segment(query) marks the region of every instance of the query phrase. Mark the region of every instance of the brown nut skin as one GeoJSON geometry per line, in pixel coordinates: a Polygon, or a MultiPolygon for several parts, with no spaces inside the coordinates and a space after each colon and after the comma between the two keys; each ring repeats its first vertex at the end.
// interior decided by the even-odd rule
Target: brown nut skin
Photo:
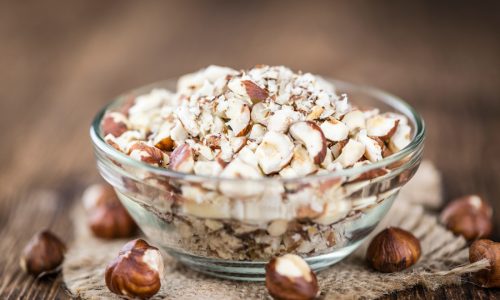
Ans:
{"type": "Polygon", "coordinates": [[[421,255],[421,248],[419,240],[411,233],[402,229],[393,227],[389,227],[378,234],[374,237],[369,246],[366,255],[367,261],[371,267],[381,272],[387,273],[401,271],[411,266],[417,262],[421,255]]]}
{"type": "Polygon", "coordinates": [[[266,287],[269,293],[274,299],[285,300],[300,300],[315,299],[319,294],[319,288],[316,276],[315,275],[304,260],[299,256],[291,254],[287,254],[283,256],[272,258],[265,267],[266,271],[266,287]],[[300,270],[300,275],[294,272],[287,274],[285,269],[283,269],[277,265],[284,263],[293,265],[295,270],[300,270]]]}
{"type": "MultiPolygon", "coordinates": [[[[109,134],[114,135],[112,136],[118,137],[128,130],[128,129],[127,125],[123,122],[119,121],[116,121],[112,115],[108,114],[103,118],[102,125],[102,129],[104,137],[105,136],[109,134]]],[[[116,113],[114,114],[118,114],[120,113],[116,113]]]]}
{"type": "Polygon", "coordinates": [[[137,226],[124,207],[120,204],[108,204],[95,208],[89,215],[89,226],[95,236],[106,239],[123,238],[133,236],[136,231],[137,226]]]}
{"type": "MultiPolygon", "coordinates": [[[[90,195],[90,197],[98,197],[94,199],[92,204],[87,204],[88,225],[95,236],[106,239],[124,238],[133,236],[137,229],[137,225],[128,213],[121,203],[112,187],[106,184],[103,184],[98,186],[100,187],[100,192],[94,195],[90,195]]],[[[83,200],[89,202],[87,198],[83,200]]]]}
{"type": "Polygon", "coordinates": [[[475,195],[468,195],[459,198],[449,203],[442,212],[440,216],[440,221],[450,230],[457,235],[461,235],[468,240],[473,240],[490,236],[493,226],[491,218],[492,218],[492,208],[482,197],[475,195]]]}
{"type": "Polygon", "coordinates": [[[120,250],[118,257],[109,263],[105,271],[105,282],[110,291],[118,295],[133,298],[146,299],[151,297],[157,293],[161,286],[161,279],[163,275],[163,261],[160,253],[158,249],[150,245],[145,241],[141,239],[137,239],[129,242],[120,250]]]}
{"type": "Polygon", "coordinates": [[[143,142],[135,142],[134,144],[130,146],[129,156],[130,155],[135,151],[137,151],[142,154],[140,154],[140,160],[145,163],[157,166],[162,166],[165,162],[165,157],[163,152],[158,148],[150,146],[143,142]]]}
{"type": "Polygon", "coordinates": [[[476,240],[470,247],[469,250],[469,259],[471,263],[481,260],[485,258],[490,262],[490,268],[477,272],[473,275],[475,279],[482,287],[493,288],[500,288],[500,244],[486,239],[476,240]]]}
{"type": "Polygon", "coordinates": [[[66,250],[65,244],[56,236],[48,230],[45,230],[38,233],[31,239],[22,252],[20,262],[21,268],[26,272],[36,276],[40,275],[41,276],[57,271],[63,261],[66,250]]]}
{"type": "Polygon", "coordinates": [[[245,88],[248,95],[254,104],[265,100],[267,99],[269,95],[267,91],[266,90],[261,88],[256,84],[252,81],[248,80],[243,80],[242,82],[245,88]]]}
{"type": "Polygon", "coordinates": [[[156,144],[155,143],[155,147],[161,149],[159,150],[168,151],[172,151],[175,147],[175,143],[172,139],[171,137],[167,137],[163,139],[156,144]]]}

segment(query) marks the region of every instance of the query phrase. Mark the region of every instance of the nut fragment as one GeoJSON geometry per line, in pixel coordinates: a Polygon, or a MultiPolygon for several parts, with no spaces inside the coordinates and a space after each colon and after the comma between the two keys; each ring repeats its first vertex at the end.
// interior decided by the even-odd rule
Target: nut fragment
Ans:
{"type": "Polygon", "coordinates": [[[249,134],[249,139],[257,143],[258,145],[262,140],[262,139],[266,132],[267,131],[265,127],[259,124],[254,124],[249,134]]]}
{"type": "Polygon", "coordinates": [[[96,184],[87,188],[83,195],[82,199],[88,216],[88,225],[95,236],[107,239],[131,237],[136,231],[137,225],[120,202],[113,188],[106,184],[96,184]]]}
{"type": "Polygon", "coordinates": [[[173,120],[169,119],[165,122],[160,126],[159,125],[158,131],[154,136],[153,143],[156,147],[164,151],[171,151],[174,149],[175,143],[174,139],[172,137],[172,130],[176,125],[176,124],[173,120]]]}
{"type": "Polygon", "coordinates": [[[336,142],[344,140],[348,137],[349,131],[348,127],[342,122],[337,120],[333,118],[331,118],[322,123],[320,127],[324,134],[327,140],[334,141],[336,142]]]}
{"type": "Polygon", "coordinates": [[[362,129],[358,134],[356,139],[364,145],[365,145],[365,151],[364,156],[372,162],[375,162],[383,159],[383,149],[379,142],[367,136],[366,131],[366,130],[362,129]]]}
{"type": "Polygon", "coordinates": [[[270,131],[265,134],[261,143],[257,148],[255,154],[258,160],[259,165],[264,173],[267,174],[280,171],[292,158],[294,145],[288,136],[282,133],[270,131]]]}
{"type": "Polygon", "coordinates": [[[64,259],[64,255],[66,251],[66,248],[63,242],[56,236],[47,229],[36,234],[25,247],[22,252],[20,262],[21,268],[26,272],[36,276],[40,275],[41,276],[57,271],[64,259]]]}
{"type": "Polygon", "coordinates": [[[317,106],[312,107],[311,112],[307,115],[306,120],[311,121],[315,120],[320,118],[324,111],[324,108],[316,105],[317,106]]]}
{"type": "Polygon", "coordinates": [[[266,100],[268,96],[268,92],[264,89],[261,88],[256,84],[252,81],[248,80],[243,80],[242,82],[249,97],[254,103],[259,102],[266,100]]]}
{"type": "Polygon", "coordinates": [[[180,121],[179,121],[175,123],[173,128],[171,129],[170,134],[171,137],[174,142],[181,142],[183,141],[188,137],[188,133],[180,121]]]}
{"type": "Polygon", "coordinates": [[[221,141],[222,139],[220,134],[211,134],[204,137],[204,144],[213,150],[222,148],[221,147],[221,141]]]}
{"type": "Polygon", "coordinates": [[[206,82],[214,82],[220,78],[224,78],[227,76],[236,75],[237,71],[230,68],[213,65],[211,65],[206,68],[193,73],[186,74],[180,77],[177,83],[177,90],[181,92],[186,92],[191,90],[195,90],[199,88],[206,82]]]}
{"type": "Polygon", "coordinates": [[[349,167],[355,164],[358,160],[362,158],[365,152],[365,146],[361,143],[355,140],[351,139],[342,148],[340,155],[337,157],[336,162],[339,162],[344,168],[349,167]]]}
{"type": "Polygon", "coordinates": [[[478,195],[468,195],[457,199],[448,204],[441,214],[440,217],[441,222],[446,225],[447,228],[456,234],[462,235],[468,240],[472,240],[487,237],[491,234],[493,225],[492,224],[492,207],[478,195]]]}
{"type": "Polygon", "coordinates": [[[419,240],[411,233],[402,229],[393,227],[389,227],[375,236],[371,242],[367,251],[366,258],[371,267],[381,272],[387,273],[401,271],[411,266],[417,262],[421,255],[421,249],[419,240]]]}
{"type": "Polygon", "coordinates": [[[396,130],[390,139],[389,145],[389,149],[393,152],[397,152],[400,151],[408,145],[411,141],[411,127],[407,125],[401,124],[399,124],[396,128],[396,130]]]}
{"type": "Polygon", "coordinates": [[[135,142],[130,148],[130,157],[135,159],[152,165],[159,166],[164,166],[168,164],[169,160],[168,156],[159,149],[148,145],[144,142],[135,142]]]}
{"type": "MultiPolygon", "coordinates": [[[[241,178],[256,179],[262,176],[259,169],[250,164],[245,163],[241,158],[238,157],[232,161],[225,167],[220,176],[224,178],[241,178]]],[[[263,188],[263,184],[254,183],[249,181],[247,182],[241,182],[237,184],[233,182],[223,180],[220,184],[219,188],[222,193],[230,197],[247,197],[255,195],[260,193],[263,188]]]]}
{"type": "Polygon", "coordinates": [[[342,150],[346,144],[347,144],[348,140],[343,140],[345,141],[340,141],[334,144],[330,149],[332,153],[332,157],[335,159],[337,159],[340,155],[342,151],[342,150]]]}
{"type": "Polygon", "coordinates": [[[221,173],[223,168],[222,164],[218,161],[196,161],[193,168],[195,174],[199,175],[210,176],[216,176],[221,173]]]}
{"type": "Polygon", "coordinates": [[[265,103],[261,102],[258,103],[252,106],[251,113],[251,120],[255,122],[255,123],[259,123],[263,125],[267,125],[268,124],[268,120],[270,116],[271,111],[270,110],[266,105],[265,103]]]}
{"type": "Polygon", "coordinates": [[[351,201],[338,200],[336,201],[332,201],[325,203],[323,211],[320,216],[313,220],[315,221],[313,222],[324,225],[329,225],[337,222],[347,216],[350,211],[352,207],[351,201]]]}
{"type": "Polygon", "coordinates": [[[163,275],[163,262],[160,251],[155,247],[151,246],[142,239],[137,239],[127,243],[120,251],[117,258],[110,262],[106,268],[105,275],[105,282],[110,291],[118,295],[124,296],[132,298],[146,299],[156,294],[159,290],[161,286],[161,278],[163,275]]]}
{"type": "Polygon", "coordinates": [[[290,163],[290,167],[294,170],[296,174],[300,176],[304,176],[315,172],[318,168],[317,166],[309,155],[306,149],[301,145],[297,145],[294,149],[293,153],[293,157],[290,163]]]}
{"type": "Polygon", "coordinates": [[[193,136],[197,136],[200,132],[199,126],[196,121],[196,117],[191,111],[188,106],[181,106],[177,108],[176,113],[185,130],[190,134],[193,136]]]}
{"type": "Polygon", "coordinates": [[[258,160],[255,154],[250,148],[249,146],[245,146],[238,152],[238,156],[237,157],[243,161],[245,163],[252,166],[257,169],[258,169],[258,160]]]}
{"type": "Polygon", "coordinates": [[[277,237],[283,235],[287,230],[288,225],[288,221],[287,220],[283,220],[279,219],[271,222],[267,228],[268,233],[272,236],[273,236],[277,237]]]}
{"type": "Polygon", "coordinates": [[[395,132],[399,122],[397,119],[382,115],[376,115],[366,121],[366,125],[367,131],[368,136],[376,137],[387,138],[391,137],[395,132]]]}
{"type": "Polygon", "coordinates": [[[127,120],[126,116],[118,112],[113,112],[106,114],[106,115],[103,119],[102,124],[102,128],[103,136],[110,134],[115,137],[119,137],[122,134],[128,130],[127,121],[127,120]]]}
{"type": "Polygon", "coordinates": [[[193,152],[189,145],[183,144],[175,149],[172,153],[170,157],[170,163],[169,168],[176,171],[181,172],[189,173],[193,170],[194,164],[193,152]]]}
{"type": "Polygon", "coordinates": [[[299,141],[304,144],[310,156],[316,164],[320,164],[325,159],[327,146],[325,137],[322,131],[319,126],[314,123],[310,121],[303,121],[294,123],[290,127],[290,133],[294,139],[299,141]]]}
{"type": "Polygon", "coordinates": [[[247,141],[247,137],[243,136],[244,137],[230,137],[229,142],[231,148],[233,153],[238,153],[245,145],[247,141]]]}
{"type": "Polygon", "coordinates": [[[226,116],[231,120],[227,123],[237,137],[245,135],[249,132],[250,128],[250,124],[251,114],[250,110],[247,104],[240,101],[235,100],[231,101],[229,107],[226,112],[226,116]]]}
{"type": "MultiPolygon", "coordinates": [[[[183,186],[183,196],[190,201],[186,201],[182,208],[184,213],[188,215],[205,219],[224,219],[231,218],[230,202],[228,198],[222,196],[218,196],[201,188],[189,186],[187,187],[183,186]]],[[[192,232],[183,232],[180,234],[186,233],[186,236],[192,237],[192,232]]]]}
{"type": "Polygon", "coordinates": [[[483,259],[487,259],[490,265],[488,268],[477,272],[473,275],[475,279],[482,287],[491,288],[500,288],[500,244],[486,239],[476,240],[470,247],[469,250],[469,259],[471,263],[479,261],[483,259]]]}
{"type": "Polygon", "coordinates": [[[268,122],[267,129],[271,131],[275,131],[284,133],[288,131],[290,125],[295,122],[299,120],[301,116],[301,114],[295,111],[289,106],[284,106],[283,108],[277,111],[271,116],[269,118],[268,122]]]}
{"type": "Polygon", "coordinates": [[[358,129],[362,129],[366,127],[365,120],[365,118],[363,112],[359,110],[353,110],[345,115],[342,119],[342,122],[348,127],[350,132],[352,132],[358,129]]]}
{"type": "Polygon", "coordinates": [[[174,148],[175,144],[174,140],[170,137],[166,137],[158,141],[155,145],[155,147],[165,151],[172,151],[174,148]]]}
{"type": "Polygon", "coordinates": [[[270,260],[266,267],[266,287],[270,295],[276,299],[294,299],[298,300],[305,299],[315,299],[319,294],[319,286],[315,275],[304,260],[299,256],[291,254],[287,254],[280,257],[276,257],[270,260]]]}

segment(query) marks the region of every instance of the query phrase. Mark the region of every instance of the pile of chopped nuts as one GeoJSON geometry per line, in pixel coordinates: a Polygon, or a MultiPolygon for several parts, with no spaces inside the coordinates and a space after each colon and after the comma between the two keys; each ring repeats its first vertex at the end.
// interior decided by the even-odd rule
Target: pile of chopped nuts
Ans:
{"type": "Polygon", "coordinates": [[[154,89],[149,93],[141,95],[117,110],[107,112],[102,123],[102,130],[106,141],[118,150],[139,161],[180,172],[225,178],[298,177],[352,167],[362,162],[376,162],[408,145],[411,139],[411,129],[405,116],[394,113],[380,113],[377,109],[363,110],[350,104],[346,94],[337,95],[334,86],[320,77],[307,73],[294,73],[286,67],[257,66],[249,70],[239,71],[224,67],[210,66],[200,71],[183,76],[178,81],[176,94],[164,89],[154,89]]]}
{"type": "Polygon", "coordinates": [[[153,166],[187,174],[200,175],[196,181],[156,177],[147,172],[125,169],[137,179],[124,178],[126,189],[123,196],[130,198],[158,216],[164,223],[177,229],[161,235],[168,247],[198,255],[235,260],[264,259],[292,251],[312,255],[327,253],[334,247],[341,248],[363,229],[353,225],[366,211],[380,204],[396,193],[402,180],[371,188],[369,195],[361,192],[375,177],[379,178],[389,173],[390,169],[382,168],[348,178],[338,177],[304,183],[299,181],[307,176],[328,174],[340,170],[372,164],[406,147],[412,139],[412,129],[406,116],[391,112],[382,113],[377,109],[362,109],[351,104],[345,94],[338,95],[332,84],[318,76],[307,73],[295,73],[286,67],[260,65],[247,70],[238,71],[225,67],[213,66],[179,78],[175,93],[159,87],[127,100],[122,106],[108,110],[102,119],[101,130],[106,142],[117,150],[134,159],[153,166]],[[270,184],[258,179],[298,179],[290,185],[277,182],[270,184]],[[167,192],[149,194],[151,187],[167,192]],[[223,179],[248,179],[236,182],[223,179]]]}

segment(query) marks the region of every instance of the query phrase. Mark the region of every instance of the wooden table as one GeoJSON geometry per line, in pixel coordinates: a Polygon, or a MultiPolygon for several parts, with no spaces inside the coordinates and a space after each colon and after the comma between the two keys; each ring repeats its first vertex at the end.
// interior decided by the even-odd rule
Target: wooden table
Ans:
{"type": "MultiPolygon", "coordinates": [[[[0,298],[50,299],[67,298],[59,277],[37,281],[22,273],[18,266],[19,250],[36,231],[49,227],[68,242],[72,239],[71,217],[68,212],[87,184],[98,180],[87,129],[95,112],[115,95],[130,88],[160,79],[173,77],[212,63],[246,68],[256,63],[281,64],[358,83],[375,85],[401,96],[417,108],[424,115],[428,130],[425,156],[434,161],[443,173],[447,200],[466,193],[483,193],[495,206],[495,239],[500,240],[500,41],[500,5],[495,1],[466,4],[449,1],[436,3],[383,1],[342,3],[293,1],[274,2],[206,1],[150,2],[78,1],[0,1],[0,224],[0,298]]],[[[468,284],[458,287],[445,287],[433,292],[420,287],[387,296],[396,299],[492,298],[500,297],[500,291],[483,289],[468,284]]]]}

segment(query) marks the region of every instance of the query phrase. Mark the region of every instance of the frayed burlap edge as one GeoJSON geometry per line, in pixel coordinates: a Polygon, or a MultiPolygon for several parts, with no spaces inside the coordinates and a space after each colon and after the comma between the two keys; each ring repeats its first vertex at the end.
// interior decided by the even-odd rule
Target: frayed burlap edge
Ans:
{"type": "MultiPolygon", "coordinates": [[[[455,236],[439,224],[436,217],[426,212],[424,207],[438,207],[441,203],[441,178],[431,163],[424,162],[411,183],[404,189],[386,217],[372,235],[388,226],[397,226],[411,231],[420,239],[423,252],[420,260],[412,269],[403,272],[388,274],[379,273],[367,268],[364,257],[367,245],[366,241],[358,250],[345,260],[317,274],[324,299],[373,299],[389,293],[419,285],[434,289],[443,285],[458,284],[462,283],[462,275],[479,270],[488,266],[486,260],[468,265],[468,251],[466,242],[463,238],[455,236]]],[[[127,240],[106,241],[94,238],[87,229],[83,208],[79,206],[74,209],[75,240],[68,252],[63,267],[63,277],[67,288],[72,295],[84,299],[120,299],[108,291],[104,282],[104,270],[106,265],[118,252],[127,240]]],[[[153,299],[264,299],[269,297],[263,283],[252,283],[224,280],[208,277],[184,267],[169,256],[165,254],[166,271],[163,285],[160,291],[153,299]]]]}

